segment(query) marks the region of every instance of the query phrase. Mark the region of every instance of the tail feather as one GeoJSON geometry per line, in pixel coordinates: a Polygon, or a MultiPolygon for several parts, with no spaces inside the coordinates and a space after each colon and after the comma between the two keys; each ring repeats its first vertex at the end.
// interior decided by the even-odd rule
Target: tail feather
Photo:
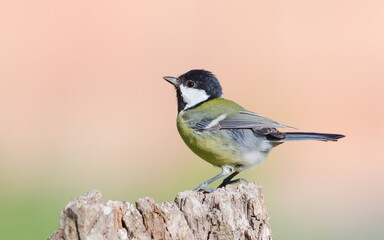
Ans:
{"type": "Polygon", "coordinates": [[[344,135],[338,134],[321,133],[305,132],[285,132],[285,137],[286,138],[279,140],[283,142],[290,141],[295,141],[310,140],[329,141],[336,141],[341,138],[345,137],[344,135]]]}

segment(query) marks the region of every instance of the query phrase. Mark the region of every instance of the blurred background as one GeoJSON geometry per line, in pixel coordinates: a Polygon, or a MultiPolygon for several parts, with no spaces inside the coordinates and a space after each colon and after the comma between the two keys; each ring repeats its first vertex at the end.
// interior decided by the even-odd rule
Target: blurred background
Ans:
{"type": "Polygon", "coordinates": [[[273,234],[276,239],[382,239],[384,215],[384,163],[383,158],[384,110],[384,2],[379,0],[357,1],[309,1],[301,0],[279,1],[133,1],[50,1],[46,0],[30,1],[2,1],[0,10],[0,239],[46,239],[59,227],[59,215],[68,201],[92,189],[100,189],[106,199],[133,201],[148,196],[158,201],[172,201],[178,192],[191,189],[221,171],[196,157],[184,144],[176,131],[176,99],[173,87],[161,78],[165,75],[177,76],[191,69],[200,68],[212,71],[221,81],[225,96],[238,102],[248,109],[304,131],[340,133],[348,136],[337,143],[310,142],[288,143],[274,149],[263,164],[239,175],[261,184],[271,219],[273,234]]]}

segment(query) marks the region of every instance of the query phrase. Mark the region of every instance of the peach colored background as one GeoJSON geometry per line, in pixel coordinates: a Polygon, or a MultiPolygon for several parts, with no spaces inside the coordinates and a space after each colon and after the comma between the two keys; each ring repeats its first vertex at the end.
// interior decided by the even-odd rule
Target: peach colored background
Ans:
{"type": "Polygon", "coordinates": [[[161,78],[165,75],[179,75],[193,68],[203,68],[214,72],[221,81],[225,95],[253,111],[304,131],[345,133],[346,138],[337,143],[307,142],[286,144],[273,150],[264,164],[241,175],[262,184],[270,214],[276,239],[378,239],[383,235],[384,167],[383,142],[384,130],[384,1],[306,1],[302,0],[280,1],[17,1],[3,1],[0,6],[0,186],[9,199],[22,199],[38,193],[37,200],[52,199],[53,209],[49,214],[43,207],[36,217],[54,224],[36,231],[36,239],[49,236],[58,225],[58,215],[68,200],[93,188],[101,189],[107,199],[133,200],[150,195],[158,201],[172,200],[177,192],[193,188],[219,171],[196,157],[184,146],[175,127],[176,103],[174,89],[161,78]]]}

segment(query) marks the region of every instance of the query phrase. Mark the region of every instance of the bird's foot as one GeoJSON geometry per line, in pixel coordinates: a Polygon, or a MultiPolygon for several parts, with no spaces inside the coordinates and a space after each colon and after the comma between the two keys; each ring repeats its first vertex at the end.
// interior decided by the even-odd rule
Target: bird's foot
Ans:
{"type": "Polygon", "coordinates": [[[204,187],[197,186],[199,187],[197,187],[192,191],[198,191],[206,193],[210,193],[214,191],[216,189],[209,188],[202,186],[204,187]]]}
{"type": "Polygon", "coordinates": [[[226,186],[226,185],[239,183],[240,182],[244,182],[248,183],[248,181],[246,179],[242,178],[238,178],[238,179],[227,181],[224,180],[218,187],[218,188],[222,188],[226,186]]]}

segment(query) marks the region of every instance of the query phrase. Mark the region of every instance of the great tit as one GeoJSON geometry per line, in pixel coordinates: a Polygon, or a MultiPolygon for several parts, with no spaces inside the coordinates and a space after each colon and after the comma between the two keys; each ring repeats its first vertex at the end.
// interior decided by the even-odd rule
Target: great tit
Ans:
{"type": "Polygon", "coordinates": [[[222,172],[199,185],[195,190],[214,191],[206,187],[210,184],[221,177],[227,176],[219,186],[219,188],[234,183],[247,180],[243,179],[231,180],[242,171],[262,162],[272,148],[285,142],[307,140],[336,141],[345,135],[336,134],[303,132],[281,132],[276,128],[292,128],[247,110],[238,104],[230,100],[225,99],[219,81],[211,72],[203,70],[192,70],[177,77],[165,76],[164,79],[173,85],[176,89],[178,107],[177,124],[177,128],[186,145],[198,156],[213,165],[221,168],[222,172]]]}

